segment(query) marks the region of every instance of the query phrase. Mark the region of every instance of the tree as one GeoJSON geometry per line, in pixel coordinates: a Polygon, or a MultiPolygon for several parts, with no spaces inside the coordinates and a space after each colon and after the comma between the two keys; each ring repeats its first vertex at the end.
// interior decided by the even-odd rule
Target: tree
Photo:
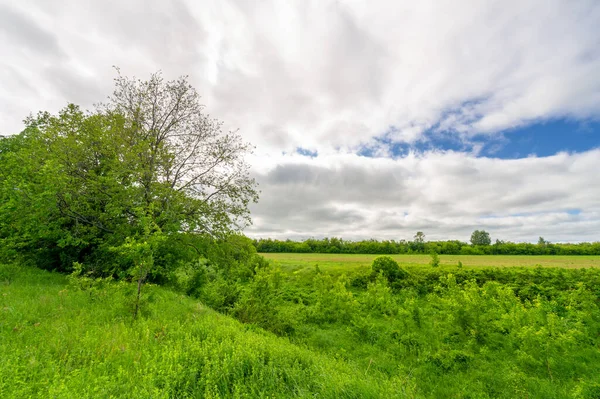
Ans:
{"type": "Polygon", "coordinates": [[[416,243],[420,243],[420,244],[424,243],[425,238],[425,234],[423,232],[419,231],[415,234],[414,238],[414,242],[416,243]]]}
{"type": "Polygon", "coordinates": [[[423,232],[419,231],[415,234],[413,242],[411,243],[411,247],[413,251],[418,252],[424,252],[425,248],[425,242],[424,244],[425,239],[425,235],[423,232]]]}
{"type": "Polygon", "coordinates": [[[24,253],[36,251],[52,262],[48,267],[68,270],[74,260],[91,268],[109,264],[117,272],[156,263],[152,255],[159,245],[171,245],[183,234],[194,233],[218,238],[240,230],[251,223],[248,204],[258,199],[255,181],[249,176],[249,168],[244,158],[252,149],[236,132],[222,132],[222,123],[206,116],[198,94],[185,77],[166,82],[159,73],[153,74],[147,82],[119,75],[115,80],[115,91],[106,103],[87,113],[70,104],[57,115],[41,113],[26,120],[26,128],[21,134],[1,140],[0,151],[0,223],[0,235],[12,237],[13,248],[24,253]],[[121,260],[115,258],[115,252],[122,254],[131,252],[121,260]]]}
{"type": "Polygon", "coordinates": [[[139,149],[133,153],[133,169],[142,168],[136,177],[143,190],[144,206],[149,209],[154,206],[161,217],[157,219],[161,226],[170,223],[173,216],[178,229],[219,235],[232,229],[239,230],[251,222],[247,204],[258,199],[255,181],[250,176],[243,157],[251,151],[251,147],[242,141],[238,132],[222,132],[222,123],[208,117],[203,111],[199,95],[187,81],[187,76],[166,83],[159,74],[153,74],[148,82],[118,76],[116,80],[116,89],[105,109],[107,114],[116,113],[124,116],[129,123],[131,133],[128,144],[139,149]],[[178,212],[172,214],[173,201],[178,204],[178,212]]]}
{"type": "Polygon", "coordinates": [[[472,233],[471,237],[470,242],[471,240],[472,245],[490,245],[491,243],[491,239],[489,233],[483,230],[476,230],[472,233]]]}

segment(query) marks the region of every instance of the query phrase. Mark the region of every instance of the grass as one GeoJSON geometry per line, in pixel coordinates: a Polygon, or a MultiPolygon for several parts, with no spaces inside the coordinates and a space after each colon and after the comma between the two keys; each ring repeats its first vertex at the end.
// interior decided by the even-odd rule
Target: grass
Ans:
{"type": "MultiPolygon", "coordinates": [[[[474,268],[489,267],[557,267],[571,269],[592,267],[596,268],[600,267],[600,256],[530,256],[508,255],[440,255],[440,266],[456,266],[459,261],[466,267],[474,268]]],[[[316,264],[322,270],[332,274],[337,274],[368,270],[372,262],[379,255],[359,254],[335,254],[295,253],[262,253],[261,255],[270,260],[274,261],[287,271],[303,274],[314,270],[316,264]]],[[[400,265],[413,267],[428,266],[431,259],[430,255],[422,254],[413,254],[409,255],[391,255],[400,265]]]]}
{"type": "Polygon", "coordinates": [[[600,268],[505,267],[443,266],[434,268],[415,263],[393,278],[365,272],[365,258],[353,255],[293,255],[312,259],[316,263],[289,260],[281,268],[263,265],[247,283],[236,279],[205,279],[198,288],[200,298],[225,312],[221,314],[192,298],[152,284],[145,287],[139,319],[131,318],[135,287],[132,283],[76,279],[27,267],[0,264],[0,398],[432,398],[568,398],[591,399],[600,397],[600,290],[600,268]],[[233,298],[231,303],[224,307],[220,295],[233,298]]]}
{"type": "Polygon", "coordinates": [[[147,299],[141,317],[134,322],[131,316],[131,284],[112,283],[83,291],[69,284],[65,276],[22,267],[0,265],[0,397],[4,399],[15,398],[150,398],[295,397],[350,398],[405,397],[410,392],[405,380],[388,378],[374,371],[366,375],[364,366],[326,356],[291,344],[289,340],[249,325],[245,325],[205,307],[195,300],[156,286],[146,286],[147,299]]]}

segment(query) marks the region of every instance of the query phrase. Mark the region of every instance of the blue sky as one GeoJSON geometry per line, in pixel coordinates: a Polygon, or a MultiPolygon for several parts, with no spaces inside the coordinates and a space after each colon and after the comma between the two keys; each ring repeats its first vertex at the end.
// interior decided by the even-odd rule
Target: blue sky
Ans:
{"type": "Polygon", "coordinates": [[[261,200],[251,208],[254,224],[244,232],[255,237],[294,238],[321,237],[410,239],[416,231],[424,231],[429,239],[468,239],[473,229],[487,229],[494,239],[536,242],[540,235],[551,241],[600,241],[600,31],[600,3],[596,0],[498,0],[480,1],[303,0],[250,2],[233,0],[130,0],[126,2],[85,0],[0,0],[0,135],[20,132],[24,116],[41,110],[56,112],[69,102],[91,109],[111,93],[116,64],[123,74],[144,79],[160,69],[168,80],[185,74],[201,94],[207,113],[223,122],[223,130],[238,130],[256,149],[247,159],[261,190],[261,200]]]}
{"type": "Polygon", "coordinates": [[[581,121],[560,119],[540,122],[502,132],[502,137],[497,144],[493,141],[487,143],[483,150],[484,154],[501,158],[518,158],[531,155],[548,156],[564,151],[569,152],[584,152],[600,147],[600,123],[593,121],[581,121]]]}
{"type": "MultiPolygon", "coordinates": [[[[543,157],[554,155],[560,152],[578,153],[600,148],[600,122],[592,120],[552,119],[547,121],[536,121],[516,128],[500,131],[493,135],[487,134],[477,134],[467,140],[454,132],[430,130],[424,132],[423,136],[415,142],[405,143],[394,143],[386,137],[389,133],[381,136],[375,140],[377,144],[387,146],[394,157],[402,156],[411,151],[424,152],[434,150],[468,151],[473,152],[478,156],[511,159],[533,156],[543,157]]],[[[366,146],[358,150],[359,155],[374,156],[373,147],[366,146]]],[[[315,156],[315,153],[300,148],[299,154],[315,156]]]]}

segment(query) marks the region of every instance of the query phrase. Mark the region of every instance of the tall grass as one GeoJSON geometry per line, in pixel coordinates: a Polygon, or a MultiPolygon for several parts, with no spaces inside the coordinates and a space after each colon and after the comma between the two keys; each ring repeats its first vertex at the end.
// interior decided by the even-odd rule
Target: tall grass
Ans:
{"type": "Polygon", "coordinates": [[[142,307],[141,317],[134,321],[131,316],[132,285],[123,283],[108,283],[85,289],[69,284],[64,276],[27,268],[1,265],[0,273],[0,398],[160,398],[291,397],[352,398],[410,397],[412,386],[410,380],[390,377],[371,371],[365,376],[365,370],[354,363],[316,353],[290,343],[288,339],[240,323],[209,309],[192,299],[156,286],[147,287],[146,303],[142,307]]]}

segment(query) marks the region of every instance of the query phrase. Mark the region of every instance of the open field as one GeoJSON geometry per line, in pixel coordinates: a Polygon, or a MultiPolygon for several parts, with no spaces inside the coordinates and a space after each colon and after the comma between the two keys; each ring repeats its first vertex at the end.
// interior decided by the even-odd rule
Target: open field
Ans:
{"type": "MultiPolygon", "coordinates": [[[[460,260],[465,267],[543,267],[580,268],[600,267],[600,256],[530,256],[508,255],[440,255],[440,266],[456,266],[460,260]]],[[[362,254],[330,254],[300,253],[261,253],[264,257],[277,263],[286,271],[299,272],[305,269],[314,270],[316,264],[321,270],[335,274],[356,271],[362,269],[367,270],[375,258],[382,255],[362,254]]],[[[420,266],[428,266],[431,259],[429,255],[423,254],[413,254],[411,255],[391,255],[400,265],[413,267],[420,266]]]]}

